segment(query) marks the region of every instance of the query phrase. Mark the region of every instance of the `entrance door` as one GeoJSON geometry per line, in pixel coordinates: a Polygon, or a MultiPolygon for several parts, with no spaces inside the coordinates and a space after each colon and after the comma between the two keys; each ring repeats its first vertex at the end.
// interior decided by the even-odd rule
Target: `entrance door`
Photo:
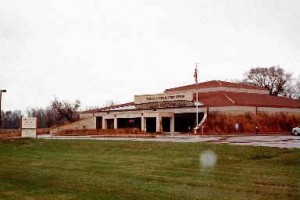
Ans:
{"type": "Polygon", "coordinates": [[[107,129],[114,129],[114,119],[106,119],[106,123],[107,127],[106,125],[107,129]]]}
{"type": "MultiPolygon", "coordinates": [[[[176,114],[174,115],[175,119],[175,131],[178,132],[193,132],[193,128],[196,127],[196,114],[194,113],[179,113],[181,114],[176,114]]],[[[198,117],[199,123],[201,121],[204,115],[204,113],[198,113],[198,117]]]]}
{"type": "Polygon", "coordinates": [[[162,117],[162,131],[165,132],[170,132],[170,126],[171,118],[167,117],[162,117]]]}
{"type": "Polygon", "coordinates": [[[147,117],[146,120],[146,132],[152,133],[156,132],[156,117],[147,117]]]}
{"type": "Polygon", "coordinates": [[[96,129],[102,129],[102,117],[96,117],[96,129]]]}

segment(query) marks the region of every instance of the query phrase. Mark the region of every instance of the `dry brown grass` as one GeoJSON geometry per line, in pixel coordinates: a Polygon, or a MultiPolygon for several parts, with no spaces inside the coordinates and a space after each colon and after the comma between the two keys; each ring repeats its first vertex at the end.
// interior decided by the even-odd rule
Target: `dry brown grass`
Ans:
{"type": "Polygon", "coordinates": [[[0,139],[5,139],[16,138],[20,138],[21,136],[21,130],[19,129],[0,129],[0,139]]]}
{"type": "MultiPolygon", "coordinates": [[[[20,138],[21,136],[21,129],[0,129],[0,139],[5,139],[20,138]]],[[[49,134],[50,133],[50,129],[48,128],[44,128],[40,129],[37,129],[37,135],[45,134],[49,134]]]]}
{"type": "Polygon", "coordinates": [[[300,124],[300,116],[288,115],[283,113],[277,114],[272,114],[260,113],[256,114],[252,113],[241,114],[235,115],[237,114],[227,114],[218,112],[214,112],[209,114],[204,126],[205,126],[205,134],[222,134],[235,133],[239,134],[246,133],[277,133],[290,132],[292,128],[300,124]],[[236,130],[235,124],[239,124],[236,130]],[[255,128],[258,127],[258,130],[255,128]]]}
{"type": "MultiPolygon", "coordinates": [[[[63,136],[85,136],[92,135],[111,136],[145,136],[146,134],[139,129],[137,128],[123,128],[121,129],[98,129],[96,130],[94,129],[68,130],[59,131],[56,135],[63,136]]],[[[146,135],[149,136],[149,134],[146,135]]]]}

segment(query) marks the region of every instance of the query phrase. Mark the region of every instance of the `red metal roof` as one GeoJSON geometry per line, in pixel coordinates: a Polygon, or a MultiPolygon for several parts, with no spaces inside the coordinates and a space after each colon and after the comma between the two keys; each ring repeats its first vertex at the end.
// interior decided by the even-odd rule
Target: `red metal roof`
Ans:
{"type": "Polygon", "coordinates": [[[103,111],[107,111],[111,109],[114,109],[122,107],[134,105],[134,102],[129,102],[127,103],[119,104],[111,106],[101,108],[89,110],[82,112],[83,113],[94,113],[103,111]]]}
{"type": "MultiPolygon", "coordinates": [[[[199,101],[203,103],[205,107],[206,106],[214,107],[227,106],[251,106],[266,107],[289,108],[300,108],[300,101],[286,98],[282,97],[272,96],[268,94],[251,93],[243,92],[214,91],[211,92],[199,92],[199,101]]],[[[242,89],[246,89],[267,90],[267,89],[259,87],[248,85],[241,83],[234,83],[223,81],[219,81],[215,80],[198,84],[198,89],[205,88],[213,88],[224,87],[242,89]]],[[[129,106],[134,106],[134,102],[130,102],[128,103],[120,104],[102,108],[90,110],[82,113],[91,113],[107,111],[118,108],[129,106]]],[[[173,92],[178,91],[196,89],[196,84],[192,84],[184,86],[167,89],[166,88],[165,92],[173,92]]]]}
{"type": "MultiPolygon", "coordinates": [[[[215,80],[206,82],[200,83],[198,83],[198,89],[209,88],[226,87],[231,88],[235,88],[242,89],[240,88],[247,89],[266,90],[265,88],[249,85],[242,83],[235,83],[223,81],[215,80]]],[[[197,84],[193,84],[189,85],[177,87],[166,89],[165,92],[172,92],[186,90],[195,89],[197,88],[197,84]]]]}
{"type": "Polygon", "coordinates": [[[242,106],[249,106],[270,107],[274,107],[283,108],[281,107],[290,108],[300,108],[300,101],[286,98],[273,96],[266,94],[245,93],[227,92],[211,92],[207,93],[199,93],[199,101],[203,103],[204,105],[209,106],[215,107],[224,106],[235,106],[233,105],[242,106]]]}

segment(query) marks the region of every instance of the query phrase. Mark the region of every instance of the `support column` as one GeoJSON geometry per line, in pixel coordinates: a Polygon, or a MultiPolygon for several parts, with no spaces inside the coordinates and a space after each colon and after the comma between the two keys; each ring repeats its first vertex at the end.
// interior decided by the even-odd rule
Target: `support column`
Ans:
{"type": "Polygon", "coordinates": [[[170,119],[170,132],[175,132],[175,121],[174,114],[170,119]]]}
{"type": "Polygon", "coordinates": [[[114,120],[114,129],[115,129],[119,128],[117,126],[117,117],[115,117],[114,120]]]}
{"type": "Polygon", "coordinates": [[[162,119],[160,115],[158,114],[156,118],[156,132],[162,132],[162,119]]]}
{"type": "Polygon", "coordinates": [[[142,116],[141,119],[141,130],[142,132],[146,132],[146,121],[144,116],[142,116]]]}
{"type": "Polygon", "coordinates": [[[107,129],[107,126],[106,121],[104,117],[102,117],[102,129],[107,129]]]}

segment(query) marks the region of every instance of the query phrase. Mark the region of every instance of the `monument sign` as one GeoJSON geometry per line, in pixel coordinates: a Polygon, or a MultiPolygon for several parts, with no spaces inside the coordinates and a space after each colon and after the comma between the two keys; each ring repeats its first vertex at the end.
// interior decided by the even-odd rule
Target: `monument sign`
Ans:
{"type": "Polygon", "coordinates": [[[37,134],[36,135],[37,129],[36,131],[37,127],[37,118],[35,117],[29,117],[25,118],[22,118],[22,122],[21,120],[22,126],[22,130],[21,137],[34,138],[36,138],[37,134]]]}

